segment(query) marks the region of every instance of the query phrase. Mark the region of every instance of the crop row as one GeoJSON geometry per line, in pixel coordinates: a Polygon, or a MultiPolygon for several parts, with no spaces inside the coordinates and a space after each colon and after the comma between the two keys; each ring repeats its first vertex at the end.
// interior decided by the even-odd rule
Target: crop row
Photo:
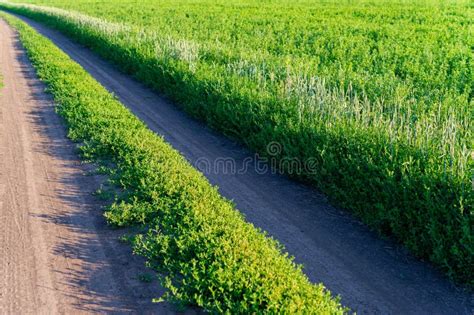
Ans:
{"type": "Polygon", "coordinates": [[[106,161],[114,165],[113,180],[125,190],[126,194],[108,208],[106,216],[110,222],[118,225],[139,224],[147,231],[134,238],[134,250],[148,259],[148,264],[163,274],[162,282],[169,290],[169,298],[178,302],[195,304],[213,312],[251,313],[270,312],[293,313],[341,313],[345,311],[323,286],[311,284],[298,266],[283,253],[280,245],[245,221],[232,204],[219,195],[218,191],[176,151],[150,130],[77,64],[50,42],[23,22],[3,13],[4,18],[19,31],[20,38],[41,80],[45,82],[57,105],[58,112],[66,120],[69,138],[82,143],[81,150],[84,156],[94,161],[106,161]]]}
{"type": "MultiPolygon", "coordinates": [[[[472,160],[472,55],[469,51],[467,33],[456,33],[460,46],[453,42],[448,51],[428,50],[448,39],[430,34],[431,41],[426,41],[426,55],[419,56],[417,48],[412,47],[413,59],[399,43],[375,60],[361,60],[367,68],[344,72],[348,65],[340,64],[344,82],[298,70],[297,61],[278,57],[278,53],[267,53],[256,57],[251,55],[252,51],[237,47],[238,55],[217,40],[217,44],[172,37],[153,30],[150,24],[145,28],[131,24],[115,23],[62,9],[23,5],[2,4],[4,8],[48,24],[87,46],[153,88],[170,96],[188,112],[227,134],[241,141],[261,154],[266,154],[267,144],[275,140],[283,146],[278,158],[316,161],[317,170],[310,173],[295,173],[289,168],[283,171],[321,188],[336,202],[352,211],[379,232],[392,235],[419,256],[428,258],[455,279],[472,284],[474,280],[474,217],[473,213],[474,193],[471,186],[472,160]],[[358,73],[369,73],[371,63],[380,65],[373,71],[388,75],[357,77],[358,73]],[[429,60],[440,62],[438,74],[426,67],[429,60]],[[390,51],[403,52],[394,55],[390,51]]],[[[465,18],[459,9],[440,16],[439,35],[457,24],[462,29],[465,18]]],[[[400,21],[416,34],[427,28],[415,29],[417,14],[400,21]]],[[[342,54],[346,45],[358,45],[356,41],[346,43],[341,47],[328,40],[328,45],[342,54]]],[[[369,28],[360,30],[367,36],[387,38],[369,28]]],[[[277,50],[286,46],[268,44],[262,39],[267,51],[277,50]]],[[[109,9],[113,12],[112,3],[98,7],[106,16],[109,9]]],[[[427,20],[432,10],[425,8],[418,18],[427,20]]],[[[257,48],[246,34],[242,32],[241,37],[257,48]]],[[[333,55],[333,64],[345,58],[333,55]]],[[[390,23],[390,18],[384,17],[379,23],[390,23]]],[[[384,47],[376,46],[373,54],[384,47]]],[[[368,11],[377,18],[380,13],[368,11]]],[[[312,62],[303,58],[300,64],[312,62]]],[[[131,13],[132,20],[140,17],[131,13]]],[[[233,43],[231,38],[222,43],[233,43]]]]}

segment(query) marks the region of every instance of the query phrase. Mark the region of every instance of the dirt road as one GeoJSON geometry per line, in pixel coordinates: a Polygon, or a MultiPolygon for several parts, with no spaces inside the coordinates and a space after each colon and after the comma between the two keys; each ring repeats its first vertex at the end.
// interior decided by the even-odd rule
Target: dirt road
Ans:
{"type": "Polygon", "coordinates": [[[282,176],[268,173],[263,174],[254,167],[244,167],[252,154],[233,142],[215,133],[178,110],[172,104],[114,68],[87,49],[71,41],[60,33],[28,19],[23,19],[50,39],[80,64],[110,91],[114,94],[153,130],[161,135],[195,165],[206,163],[211,166],[224,159],[231,159],[234,167],[238,170],[246,168],[244,172],[228,171],[226,175],[211,168],[204,172],[211,182],[219,186],[222,194],[235,202],[239,210],[243,212],[248,220],[266,231],[284,244],[289,253],[295,256],[297,262],[305,264],[304,271],[312,281],[324,283],[333,293],[341,295],[343,303],[361,313],[404,314],[474,314],[473,296],[455,287],[439,273],[426,263],[420,262],[394,243],[380,239],[348,214],[329,205],[324,196],[309,188],[289,180],[282,176]]]}
{"type": "Polygon", "coordinates": [[[139,276],[146,272],[143,261],[137,257],[133,257],[128,246],[120,243],[117,238],[124,231],[113,231],[105,225],[99,203],[91,194],[103,179],[98,176],[85,175],[91,168],[80,163],[75,153],[75,146],[67,140],[64,126],[55,112],[50,98],[43,93],[44,87],[37,79],[23,51],[15,33],[0,18],[0,70],[5,85],[0,91],[0,314],[37,314],[111,312],[153,312],[168,313],[172,310],[168,304],[152,304],[151,299],[162,294],[156,281],[149,284],[138,281],[139,276]]]}

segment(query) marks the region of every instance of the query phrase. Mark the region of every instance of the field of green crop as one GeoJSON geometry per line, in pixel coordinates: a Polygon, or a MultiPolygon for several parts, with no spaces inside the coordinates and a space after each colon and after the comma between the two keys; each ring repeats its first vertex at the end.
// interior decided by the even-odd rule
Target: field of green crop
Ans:
{"type": "Polygon", "coordinates": [[[185,1],[158,0],[132,1],[107,0],[99,1],[32,0],[24,1],[56,8],[1,5],[14,11],[48,23],[90,47],[148,85],[168,95],[190,113],[262,154],[271,141],[279,142],[283,148],[278,158],[317,159],[317,172],[295,174],[290,168],[283,171],[320,188],[339,204],[351,210],[377,231],[392,235],[418,255],[429,259],[457,280],[474,284],[474,220],[472,178],[473,174],[474,60],[474,4],[469,1],[258,1],[254,0],[218,1],[205,0],[185,1]]]}

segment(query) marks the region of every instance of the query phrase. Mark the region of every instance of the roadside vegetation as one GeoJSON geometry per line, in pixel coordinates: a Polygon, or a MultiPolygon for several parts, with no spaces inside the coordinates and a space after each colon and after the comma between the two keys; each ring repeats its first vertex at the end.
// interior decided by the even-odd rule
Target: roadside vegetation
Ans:
{"type": "Polygon", "coordinates": [[[176,151],[150,130],[84,70],[53,44],[20,20],[4,13],[0,13],[19,32],[21,40],[41,80],[45,82],[57,105],[57,110],[67,124],[69,137],[80,144],[80,150],[85,159],[107,165],[112,181],[122,188],[123,192],[107,210],[106,215],[109,222],[118,226],[135,225],[143,232],[131,238],[135,252],[146,257],[150,266],[160,272],[163,285],[170,290],[166,298],[177,303],[197,305],[210,312],[227,313],[301,313],[342,314],[347,311],[339,303],[322,285],[311,284],[299,267],[285,254],[281,245],[245,221],[231,203],[220,196],[217,190],[176,151]]]}
{"type": "MultiPolygon", "coordinates": [[[[376,3],[365,1],[342,3],[330,1],[290,2],[283,0],[259,3],[243,0],[228,2],[203,0],[190,2],[164,0],[160,1],[73,1],[30,1],[60,8],[5,4],[1,7],[45,23],[60,30],[115,63],[122,69],[158,91],[165,93],[191,114],[264,155],[268,144],[277,141],[282,147],[278,159],[315,159],[316,172],[295,172],[289,168],[282,171],[320,188],[340,205],[352,211],[373,228],[385,235],[392,235],[418,256],[432,261],[454,279],[469,284],[474,284],[473,144],[474,90],[473,28],[474,8],[466,1],[381,1],[376,3]]],[[[127,210],[130,216],[142,215],[127,210]]]]}

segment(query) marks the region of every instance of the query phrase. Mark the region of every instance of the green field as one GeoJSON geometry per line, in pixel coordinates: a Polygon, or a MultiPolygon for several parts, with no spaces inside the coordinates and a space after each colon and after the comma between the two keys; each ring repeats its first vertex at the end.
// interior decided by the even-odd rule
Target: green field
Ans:
{"type": "Polygon", "coordinates": [[[473,174],[474,60],[474,3],[467,1],[241,1],[86,1],[22,1],[70,10],[81,13],[35,7],[9,7],[15,11],[49,23],[90,47],[145,83],[172,98],[189,113],[265,155],[268,143],[275,141],[283,146],[278,158],[316,159],[317,172],[294,172],[289,167],[285,172],[320,188],[337,203],[357,214],[362,220],[381,233],[392,235],[419,256],[428,258],[455,279],[473,284],[474,279],[474,226],[472,178],[473,174]]]}

